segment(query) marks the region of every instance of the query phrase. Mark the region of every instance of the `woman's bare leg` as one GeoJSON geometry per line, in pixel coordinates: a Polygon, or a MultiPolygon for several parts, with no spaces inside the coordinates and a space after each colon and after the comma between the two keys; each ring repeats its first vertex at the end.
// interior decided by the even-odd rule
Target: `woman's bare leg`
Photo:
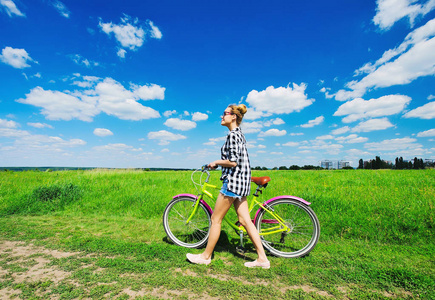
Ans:
{"type": "Polygon", "coordinates": [[[268,260],[264,250],[259,234],[254,224],[252,223],[247,202],[246,197],[243,197],[241,201],[238,200],[234,201],[234,206],[238,216],[240,224],[245,227],[250,238],[253,243],[258,255],[257,261],[261,263],[269,261],[268,260]]]}
{"type": "Polygon", "coordinates": [[[200,255],[204,259],[210,259],[211,257],[217,242],[220,236],[221,230],[221,226],[223,218],[231,207],[234,201],[234,198],[225,196],[220,193],[216,201],[215,208],[211,217],[211,221],[212,223],[210,228],[210,232],[206,248],[204,252],[200,255]]]}

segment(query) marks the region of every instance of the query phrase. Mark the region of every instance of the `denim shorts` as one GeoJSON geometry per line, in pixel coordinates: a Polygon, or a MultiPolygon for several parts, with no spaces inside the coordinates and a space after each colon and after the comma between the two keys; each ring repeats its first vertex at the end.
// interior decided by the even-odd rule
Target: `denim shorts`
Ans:
{"type": "Polygon", "coordinates": [[[221,187],[220,193],[221,193],[225,196],[239,199],[240,201],[242,198],[242,196],[236,194],[228,190],[228,179],[224,179],[222,189],[221,187]]]}

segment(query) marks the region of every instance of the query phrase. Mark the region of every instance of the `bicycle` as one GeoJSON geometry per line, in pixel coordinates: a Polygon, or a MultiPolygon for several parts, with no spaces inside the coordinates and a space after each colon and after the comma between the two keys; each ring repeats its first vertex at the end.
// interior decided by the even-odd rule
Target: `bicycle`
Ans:
{"type": "MultiPolygon", "coordinates": [[[[317,216],[309,206],[311,203],[301,198],[293,196],[280,196],[272,198],[262,203],[257,199],[271,180],[267,175],[263,177],[252,177],[251,179],[257,186],[252,198],[248,200],[250,214],[258,205],[253,221],[258,231],[263,245],[271,254],[281,257],[292,258],[305,256],[314,248],[318,241],[320,233],[320,225],[317,216]]],[[[168,237],[174,244],[189,248],[201,248],[207,243],[211,222],[211,216],[213,212],[210,206],[203,198],[207,197],[215,201],[215,196],[207,189],[219,189],[218,187],[209,183],[210,173],[206,165],[192,172],[191,179],[197,188],[198,194],[179,194],[173,197],[166,207],[163,216],[163,223],[165,231],[168,237]],[[195,182],[194,176],[197,172],[201,172],[199,183],[195,182]],[[203,181],[204,173],[208,177],[203,181]]],[[[223,220],[238,233],[240,238],[240,245],[237,249],[243,252],[243,241],[247,230],[238,222],[232,222],[227,215],[223,220]]]]}

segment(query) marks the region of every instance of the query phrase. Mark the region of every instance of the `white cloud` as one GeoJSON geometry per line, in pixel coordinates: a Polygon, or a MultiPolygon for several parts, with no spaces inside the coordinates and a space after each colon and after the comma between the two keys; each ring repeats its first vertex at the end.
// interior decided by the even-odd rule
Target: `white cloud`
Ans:
{"type": "Polygon", "coordinates": [[[226,140],[226,136],[224,137],[214,138],[210,138],[208,142],[204,143],[204,145],[207,145],[212,146],[217,144],[217,142],[222,142],[226,140]]]}
{"type": "Polygon", "coordinates": [[[356,134],[351,134],[345,137],[338,137],[335,139],[337,142],[341,142],[350,144],[367,142],[368,140],[368,138],[364,137],[360,137],[356,134]]]}
{"type": "Polygon", "coordinates": [[[165,130],[160,130],[162,131],[153,132],[149,132],[148,135],[148,139],[156,139],[160,141],[159,144],[160,145],[168,145],[170,141],[175,141],[185,139],[187,137],[180,134],[176,134],[169,132],[165,130]]]}
{"type": "Polygon", "coordinates": [[[271,152],[268,154],[275,155],[283,155],[283,152],[271,152]]]}
{"type": "Polygon", "coordinates": [[[0,126],[0,137],[13,138],[21,138],[27,136],[31,135],[30,134],[29,132],[23,130],[19,130],[9,127],[1,128],[0,126]]]}
{"type": "Polygon", "coordinates": [[[69,18],[70,16],[70,12],[66,6],[65,5],[65,4],[57,0],[53,0],[51,3],[54,8],[58,11],[60,15],[66,18],[69,18]]]}
{"type": "Polygon", "coordinates": [[[423,26],[408,34],[404,41],[396,48],[386,51],[380,59],[373,64],[369,63],[356,71],[357,75],[364,73],[369,73],[359,81],[355,80],[345,84],[351,90],[340,90],[335,95],[336,100],[343,101],[352,98],[362,97],[368,89],[375,88],[383,88],[398,85],[403,85],[408,84],[418,78],[435,74],[435,51],[432,50],[435,48],[435,19],[432,19],[423,26]]]}
{"type": "Polygon", "coordinates": [[[162,34],[158,27],[154,26],[154,23],[152,21],[148,21],[148,23],[151,29],[150,32],[151,37],[156,39],[160,39],[162,38],[162,34]]]}
{"type": "Polygon", "coordinates": [[[287,114],[300,111],[314,102],[314,99],[307,99],[307,95],[305,93],[306,85],[304,84],[298,85],[293,82],[293,88],[289,86],[275,88],[271,86],[260,92],[253,90],[247,95],[246,101],[251,107],[253,109],[248,109],[246,116],[250,119],[254,119],[260,116],[269,116],[273,114],[287,114]]]}
{"type": "Polygon", "coordinates": [[[20,125],[16,122],[11,120],[7,121],[9,120],[0,119],[0,128],[16,128],[20,125]]]}
{"type": "Polygon", "coordinates": [[[316,140],[327,140],[334,139],[334,136],[330,135],[322,135],[324,136],[320,136],[316,137],[316,140]]]}
{"type": "Polygon", "coordinates": [[[109,136],[113,135],[113,131],[112,133],[109,129],[101,128],[96,128],[93,132],[94,135],[102,137],[109,136]]]}
{"type": "MultiPolygon", "coordinates": [[[[83,81],[75,81],[71,84],[84,88],[90,88],[96,85],[97,82],[102,80],[101,78],[94,76],[83,76],[83,81]]],[[[80,74],[75,74],[77,75],[79,75],[75,77],[80,77],[80,74]]],[[[93,94],[93,92],[89,93],[92,94],[93,94]]]]}
{"type": "Polygon", "coordinates": [[[396,22],[403,18],[408,18],[411,26],[414,26],[414,21],[417,17],[426,15],[429,12],[435,7],[435,1],[431,0],[427,1],[426,5],[422,5],[413,0],[377,0],[377,5],[376,14],[373,20],[374,24],[379,26],[381,29],[386,30],[390,29],[396,22]]]}
{"type": "Polygon", "coordinates": [[[251,133],[255,133],[260,132],[260,131],[263,126],[262,122],[253,121],[255,122],[243,122],[241,125],[242,132],[246,134],[251,133]]]}
{"type": "Polygon", "coordinates": [[[371,151],[399,151],[408,149],[412,150],[416,149],[420,149],[422,147],[420,144],[416,143],[416,139],[405,137],[407,138],[403,138],[395,139],[385,140],[381,142],[369,143],[365,144],[365,148],[366,148],[371,151]]]}
{"type": "Polygon", "coordinates": [[[24,151],[26,156],[31,153],[32,156],[45,155],[48,153],[63,153],[65,150],[65,148],[70,148],[82,146],[86,145],[86,141],[79,139],[75,139],[65,140],[60,137],[55,136],[39,135],[31,135],[28,131],[12,129],[13,128],[0,128],[0,137],[10,138],[14,140],[13,146],[9,146],[8,150],[12,151],[16,154],[23,156],[24,151]]]}
{"type": "Polygon", "coordinates": [[[330,94],[331,88],[322,87],[319,91],[325,94],[325,98],[328,99],[330,99],[334,97],[334,95],[332,94],[330,94]]]}
{"type": "Polygon", "coordinates": [[[435,129],[431,129],[426,131],[420,132],[416,135],[418,136],[416,137],[431,137],[435,136],[435,129]]]}
{"type": "Polygon", "coordinates": [[[37,128],[48,128],[52,129],[54,128],[53,126],[48,124],[42,123],[36,122],[38,123],[27,123],[27,125],[37,128]]]}
{"type": "Polygon", "coordinates": [[[117,56],[121,58],[125,58],[126,52],[128,52],[124,49],[120,48],[117,53],[117,56]]]}
{"type": "Polygon", "coordinates": [[[145,38],[145,31],[140,27],[134,26],[138,23],[137,19],[132,22],[133,24],[128,23],[131,19],[128,17],[121,19],[121,25],[115,25],[111,23],[103,23],[100,19],[99,26],[103,32],[110,36],[113,33],[116,39],[120,44],[123,48],[127,48],[131,50],[135,50],[143,45],[145,38]]]}
{"type": "Polygon", "coordinates": [[[119,49],[117,53],[118,57],[124,58],[126,53],[125,49],[129,49],[135,51],[141,47],[142,47],[146,39],[147,35],[155,39],[161,39],[162,35],[161,31],[152,23],[154,22],[148,20],[146,23],[141,23],[137,18],[133,20],[130,16],[124,15],[120,24],[104,23],[100,19],[99,26],[103,32],[110,36],[113,34],[115,38],[120,45],[123,49],[119,49]]]}
{"type": "Polygon", "coordinates": [[[208,119],[208,115],[200,112],[195,112],[192,116],[192,120],[195,121],[203,121],[208,119]]]}
{"type": "Polygon", "coordinates": [[[298,142],[288,142],[284,144],[282,144],[282,146],[291,147],[296,147],[300,145],[300,143],[298,142]]]}
{"type": "Polygon", "coordinates": [[[134,90],[134,94],[140,98],[138,99],[145,100],[163,100],[164,98],[165,88],[155,84],[145,85],[141,86],[132,84],[132,86],[134,90]]]}
{"type": "Polygon", "coordinates": [[[91,88],[94,84],[93,82],[85,81],[74,81],[72,84],[82,88],[91,88]]]}
{"type": "Polygon", "coordinates": [[[94,67],[95,66],[99,66],[99,63],[94,61],[89,60],[85,58],[78,54],[74,54],[76,55],[70,55],[71,59],[78,65],[82,65],[88,68],[94,67]]]}
{"type": "Polygon", "coordinates": [[[349,87],[355,90],[365,90],[369,88],[381,88],[396,85],[401,85],[408,84],[417,78],[432,75],[435,73],[434,67],[435,63],[435,51],[433,51],[435,44],[435,38],[430,38],[432,39],[422,41],[416,44],[406,52],[401,55],[395,60],[382,65],[373,72],[364,78],[359,82],[350,84],[349,87]]]}
{"type": "Polygon", "coordinates": [[[261,111],[258,111],[254,109],[248,108],[248,110],[246,114],[244,116],[244,120],[254,120],[258,119],[262,117],[267,117],[271,115],[270,113],[265,113],[261,111]]]}
{"type": "Polygon", "coordinates": [[[373,119],[359,123],[356,127],[352,129],[352,132],[368,132],[380,130],[384,130],[389,128],[394,127],[394,125],[390,123],[388,119],[386,118],[382,118],[380,119],[373,119]]]}
{"type": "Polygon", "coordinates": [[[256,133],[260,131],[262,127],[269,127],[273,125],[282,125],[286,123],[280,118],[275,118],[277,119],[272,119],[267,121],[261,122],[263,121],[244,122],[240,125],[244,133],[256,133]]]}
{"type": "Polygon", "coordinates": [[[169,111],[166,111],[162,114],[166,117],[168,117],[176,113],[176,110],[167,110],[169,111]]]}
{"type": "Polygon", "coordinates": [[[36,135],[27,135],[29,136],[25,136],[22,140],[17,141],[18,143],[22,143],[30,146],[37,147],[41,146],[45,148],[50,145],[54,147],[73,147],[82,146],[88,144],[83,140],[79,139],[75,139],[65,140],[59,137],[54,136],[36,135]]]}
{"type": "Polygon", "coordinates": [[[135,152],[142,151],[142,149],[140,148],[135,148],[132,146],[127,145],[122,143],[116,143],[114,144],[109,144],[101,146],[96,146],[92,148],[94,151],[101,152],[109,151],[112,152],[120,152],[122,153],[126,151],[131,151],[135,152]]]}
{"type": "Polygon", "coordinates": [[[40,87],[33,88],[28,95],[26,93],[26,98],[17,100],[18,103],[28,104],[42,108],[41,113],[46,116],[47,119],[52,120],[64,120],[68,121],[73,119],[77,119],[90,122],[94,116],[98,114],[98,110],[96,107],[95,100],[89,99],[81,100],[77,97],[58,91],[47,91],[40,87]]]}
{"type": "MultiPolygon", "coordinates": [[[[72,93],[67,91],[63,92],[57,91],[45,90],[41,87],[37,87],[31,90],[24,99],[18,99],[17,102],[31,105],[42,108],[40,112],[50,120],[69,120],[76,119],[89,122],[92,121],[93,117],[103,112],[124,120],[140,120],[160,117],[160,115],[156,110],[142,105],[137,101],[145,99],[148,100],[152,95],[162,100],[164,88],[153,85],[149,86],[140,86],[134,85],[134,91],[125,89],[120,83],[110,78],[106,78],[98,83],[95,88],[82,91],[77,91],[72,93]]],[[[85,77],[90,81],[95,81],[99,78],[85,77]]]]}
{"type": "Polygon", "coordinates": [[[283,136],[287,134],[286,130],[270,129],[265,132],[261,132],[259,135],[259,137],[274,136],[283,136]]]}
{"type": "Polygon", "coordinates": [[[308,145],[303,145],[298,148],[304,151],[311,150],[307,153],[311,153],[311,151],[320,151],[323,153],[326,153],[330,155],[335,155],[339,154],[341,150],[344,146],[340,144],[334,144],[330,142],[326,142],[323,140],[314,140],[309,142],[309,144],[305,143],[303,143],[308,145]]]}
{"type": "Polygon", "coordinates": [[[0,56],[0,60],[4,63],[9,65],[15,68],[20,69],[26,68],[31,66],[27,63],[29,62],[33,62],[33,60],[29,55],[25,49],[17,49],[9,47],[5,47],[2,51],[2,53],[0,56]]]}
{"type": "Polygon", "coordinates": [[[365,73],[370,73],[376,70],[377,67],[386,63],[403,53],[416,44],[429,39],[434,36],[435,32],[435,19],[432,19],[422,26],[409,33],[405,38],[403,42],[396,48],[385,51],[381,58],[374,63],[368,63],[356,71],[355,72],[356,76],[357,75],[365,73]]]}
{"type": "Polygon", "coordinates": [[[311,120],[306,124],[300,125],[300,127],[305,128],[311,128],[315,126],[319,125],[324,122],[324,117],[322,116],[320,116],[314,119],[315,120],[311,120]]]}
{"type": "Polygon", "coordinates": [[[410,97],[402,95],[388,95],[376,99],[366,100],[359,98],[347,102],[341,105],[334,114],[334,116],[345,116],[342,121],[345,123],[348,123],[363,119],[378,117],[388,116],[396,114],[402,112],[411,101],[410,97]]]}
{"type": "Polygon", "coordinates": [[[16,6],[15,3],[11,0],[0,0],[0,4],[9,16],[10,17],[16,16],[25,17],[25,13],[24,15],[16,6]]]}
{"type": "Polygon", "coordinates": [[[350,127],[349,126],[345,126],[340,128],[339,128],[331,131],[331,134],[336,135],[340,135],[345,133],[349,131],[350,131],[350,127]]]}
{"type": "Polygon", "coordinates": [[[144,106],[137,101],[143,97],[141,93],[137,92],[137,88],[132,92],[126,89],[118,82],[110,78],[106,78],[103,82],[98,83],[95,89],[98,99],[98,108],[102,111],[109,115],[113,115],[124,120],[133,120],[137,121],[140,120],[160,117],[160,114],[155,110],[149,107],[144,106]]]}
{"type": "Polygon", "coordinates": [[[263,123],[265,127],[269,127],[273,125],[282,125],[286,123],[280,118],[276,118],[271,120],[270,120],[263,123]]]}
{"type": "Polygon", "coordinates": [[[350,149],[345,151],[349,156],[357,158],[372,156],[373,156],[373,154],[369,152],[359,149],[350,149]]]}
{"type": "Polygon", "coordinates": [[[434,119],[435,117],[435,101],[426,104],[422,106],[408,112],[403,116],[406,118],[411,118],[430,119],[434,119]]]}
{"type": "Polygon", "coordinates": [[[183,131],[187,131],[196,128],[197,124],[195,122],[188,120],[184,120],[176,118],[171,118],[167,120],[165,120],[167,121],[163,124],[174,129],[180,130],[183,131]]]}

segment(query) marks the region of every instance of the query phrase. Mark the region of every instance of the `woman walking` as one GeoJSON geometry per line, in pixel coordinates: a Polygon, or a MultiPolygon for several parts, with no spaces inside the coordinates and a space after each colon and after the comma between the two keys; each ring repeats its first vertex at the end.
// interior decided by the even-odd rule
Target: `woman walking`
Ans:
{"type": "Polygon", "coordinates": [[[196,255],[188,253],[187,258],[191,263],[208,265],[211,261],[211,257],[220,235],[222,220],[233,204],[238,217],[239,221],[245,228],[257,251],[258,257],[255,261],[245,263],[246,268],[259,267],[266,269],[270,269],[270,263],[267,258],[257,230],[250,217],[248,205],[246,197],[250,192],[251,172],[245,137],[239,127],[247,110],[244,104],[237,105],[231,105],[226,108],[222,116],[221,126],[226,126],[230,130],[225,143],[221,149],[221,160],[217,160],[208,164],[209,168],[214,169],[221,165],[222,169],[222,175],[220,179],[224,182],[217,199],[214,211],[211,217],[211,227],[208,242],[204,252],[196,255]]]}

